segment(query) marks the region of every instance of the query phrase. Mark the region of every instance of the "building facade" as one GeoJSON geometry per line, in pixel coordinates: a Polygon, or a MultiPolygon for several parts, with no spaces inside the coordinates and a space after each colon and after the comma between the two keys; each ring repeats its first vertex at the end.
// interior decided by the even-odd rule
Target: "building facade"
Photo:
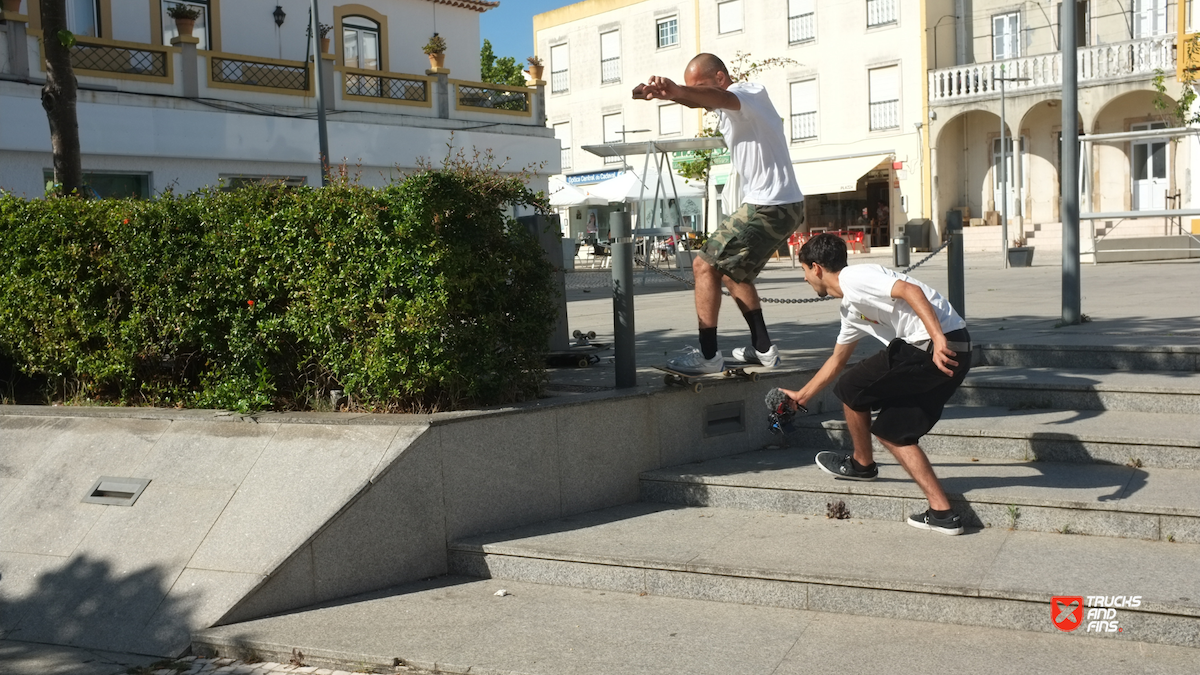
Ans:
{"type": "MultiPolygon", "coordinates": [[[[957,208],[974,224],[994,224],[1006,206],[1009,218],[1009,240],[1024,238],[1029,244],[1060,249],[1062,94],[1059,4],[997,0],[929,0],[930,68],[928,73],[930,164],[930,185],[936,214],[957,208]],[[1003,115],[1006,141],[1002,152],[1000,134],[1003,115]]],[[[1078,132],[1085,137],[1172,128],[1180,125],[1162,107],[1174,107],[1181,86],[1176,78],[1176,35],[1185,16],[1176,0],[1083,0],[1074,3],[1078,74],[1078,132]],[[1161,75],[1164,94],[1155,89],[1155,78],[1161,75]]],[[[1160,210],[1194,204],[1190,163],[1195,151],[1195,137],[1144,137],[1101,139],[1082,143],[1080,209],[1084,214],[1160,210]]],[[[1083,237],[1169,235],[1181,225],[1177,219],[1151,218],[1085,220],[1083,237]]],[[[993,232],[975,242],[978,247],[999,249],[1000,235],[993,232]]]]}
{"type": "MultiPolygon", "coordinates": [[[[921,182],[924,119],[923,12],[919,0],[864,0],[828,6],[815,0],[588,0],[534,17],[535,50],[548,64],[547,119],[562,143],[562,176],[568,183],[585,185],[631,167],[640,173],[643,157],[601,158],[581,149],[583,145],[694,137],[716,124],[704,112],[675,104],[632,100],[631,89],[654,74],[682,81],[685,64],[697,53],[714,52],[735,72],[767,59],[790,59],[786,64],[758,71],[751,79],[765,85],[782,120],[801,188],[805,193],[809,228],[840,229],[856,225],[864,207],[874,222],[867,235],[880,244],[928,209],[921,182]]],[[[709,230],[735,202],[725,190],[730,179],[727,161],[712,168],[709,192],[709,230]]],[[[571,234],[578,236],[585,209],[570,211],[571,234]]]]}
{"type": "MultiPolygon", "coordinates": [[[[213,0],[68,0],[68,24],[78,41],[71,53],[79,85],[78,111],[85,180],[100,196],[147,196],[169,188],[185,191],[265,178],[320,185],[316,97],[317,71],[325,84],[330,163],[365,184],[385,184],[426,159],[437,165],[452,145],[472,156],[476,150],[511,171],[540,168],[532,187],[544,190],[546,173],[558,171],[557,142],[545,124],[542,87],[510,87],[479,82],[479,15],[499,4],[489,0],[364,0],[360,3],[321,2],[319,22],[328,28],[319,71],[314,67],[308,31],[310,3],[305,0],[279,0],[269,3],[213,0]],[[185,4],[201,12],[191,38],[180,38],[166,7],[185,4]],[[436,32],[448,42],[444,67],[434,68],[421,47],[436,32]]],[[[16,12],[3,12],[0,36],[0,188],[31,197],[43,195],[51,164],[48,124],[39,100],[45,76],[39,0],[23,0],[16,12]]]]}

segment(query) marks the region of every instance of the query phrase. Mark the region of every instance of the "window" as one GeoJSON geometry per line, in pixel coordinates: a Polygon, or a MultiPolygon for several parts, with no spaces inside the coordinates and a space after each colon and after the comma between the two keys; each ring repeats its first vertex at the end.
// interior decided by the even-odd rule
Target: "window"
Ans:
{"type": "Polygon", "coordinates": [[[98,21],[99,14],[98,7],[98,0],[67,0],[66,7],[67,29],[76,36],[99,37],[100,33],[98,21]]]}
{"type": "Polygon", "coordinates": [[[900,124],[899,111],[900,83],[899,66],[892,66],[869,70],[869,98],[870,131],[899,128],[900,124]]]}
{"type": "Polygon", "coordinates": [[[561,156],[560,161],[562,170],[569,170],[572,166],[572,150],[571,127],[569,122],[553,124],[554,135],[560,141],[561,149],[561,156]]]}
{"type": "MultiPolygon", "coordinates": [[[[125,198],[148,199],[150,195],[150,175],[146,173],[91,172],[83,172],[82,176],[84,187],[83,193],[87,196],[99,199],[120,199],[125,198]]],[[[43,178],[47,185],[51,184],[54,179],[53,169],[44,169],[43,178]]]]}
{"type": "Polygon", "coordinates": [[[196,49],[207,50],[210,44],[208,27],[209,23],[209,4],[207,0],[161,0],[162,10],[163,44],[170,45],[170,40],[178,36],[174,20],[166,13],[169,7],[178,4],[188,6],[200,11],[200,16],[196,19],[193,34],[199,41],[196,49]]]}
{"type": "Polygon", "coordinates": [[[678,22],[676,16],[671,18],[657,21],[657,45],[659,49],[678,45],[678,22]]]}
{"type": "MultiPolygon", "coordinates": [[[[1075,4],[1075,20],[1076,42],[1076,47],[1085,47],[1091,44],[1090,33],[1090,3],[1086,0],[1078,0],[1075,4]]],[[[1059,40],[1058,44],[1061,44],[1062,27],[1060,22],[1058,25],[1058,34],[1059,40]]],[[[1061,1],[1056,7],[1056,12],[1055,17],[1061,16],[1061,1]]]]}
{"type": "Polygon", "coordinates": [[[1133,24],[1133,39],[1140,39],[1165,34],[1167,30],[1167,0],[1133,0],[1132,4],[1133,24]]]}
{"type": "Polygon", "coordinates": [[[682,133],[682,107],[678,104],[663,105],[658,108],[659,124],[659,132],[661,136],[672,135],[678,135],[682,133]]]}
{"type": "Polygon", "coordinates": [[[794,44],[807,41],[814,40],[816,36],[815,5],[817,0],[789,0],[788,6],[789,16],[789,43],[794,44]]]}
{"type": "Polygon", "coordinates": [[[219,178],[222,191],[232,191],[243,187],[255,185],[278,185],[286,187],[299,187],[307,185],[307,177],[303,176],[240,174],[221,174],[219,178]]]}
{"type": "Polygon", "coordinates": [[[601,82],[605,84],[621,82],[620,54],[620,31],[610,31],[600,35],[601,71],[601,82]]]}
{"type": "Polygon", "coordinates": [[[813,139],[817,137],[817,83],[815,79],[791,83],[791,138],[792,142],[813,139]]]}
{"type": "Polygon", "coordinates": [[[379,24],[372,20],[359,16],[347,16],[342,19],[343,47],[343,63],[344,67],[371,70],[380,70],[380,29],[379,24]]]}
{"type": "Polygon", "coordinates": [[[560,93],[568,91],[569,87],[569,74],[568,70],[569,62],[569,55],[568,46],[566,43],[552,46],[550,52],[551,80],[551,93],[560,93]]]}
{"type": "MultiPolygon", "coordinates": [[[[603,115],[603,142],[606,144],[622,143],[624,137],[623,130],[623,115],[619,113],[603,115]]],[[[623,157],[605,157],[604,164],[623,163],[623,157]]]]}
{"type": "Polygon", "coordinates": [[[741,0],[726,0],[728,1],[718,3],[718,32],[721,34],[733,33],[742,31],[744,27],[744,20],[742,4],[741,0]]]}
{"type": "Polygon", "coordinates": [[[1020,30],[1020,17],[1018,12],[992,16],[993,48],[993,60],[1006,60],[1020,57],[1020,46],[1019,42],[1020,30]]]}
{"type": "Polygon", "coordinates": [[[896,23],[898,21],[897,0],[867,0],[867,27],[873,27],[896,23]]]}

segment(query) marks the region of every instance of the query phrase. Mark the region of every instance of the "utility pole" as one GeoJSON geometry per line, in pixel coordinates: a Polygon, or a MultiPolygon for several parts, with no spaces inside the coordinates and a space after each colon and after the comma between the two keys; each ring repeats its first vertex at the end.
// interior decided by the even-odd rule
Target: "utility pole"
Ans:
{"type": "Polygon", "coordinates": [[[1062,307],[1061,322],[1065,325],[1081,324],[1081,306],[1078,155],[1078,84],[1076,36],[1076,2],[1061,2],[1060,11],[1062,78],[1061,174],[1060,178],[1062,235],[1062,307]]]}
{"type": "Polygon", "coordinates": [[[324,82],[321,70],[322,66],[323,54],[320,48],[320,40],[318,4],[318,0],[311,0],[311,24],[310,29],[311,35],[313,59],[313,68],[312,73],[315,78],[316,98],[318,113],[318,128],[321,171],[321,183],[323,187],[328,185],[329,175],[329,155],[326,116],[324,82]]]}

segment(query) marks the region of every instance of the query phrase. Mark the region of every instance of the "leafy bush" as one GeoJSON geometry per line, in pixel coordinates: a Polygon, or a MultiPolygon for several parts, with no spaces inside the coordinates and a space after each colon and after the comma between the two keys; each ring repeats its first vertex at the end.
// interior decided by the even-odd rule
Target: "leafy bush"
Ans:
{"type": "Polygon", "coordinates": [[[334,389],[343,389],[356,407],[373,410],[430,410],[513,401],[536,395],[544,379],[543,354],[556,315],[551,270],[534,238],[502,210],[509,203],[542,206],[517,178],[488,173],[460,160],[438,170],[426,169],[388,188],[372,189],[343,183],[320,189],[251,185],[232,192],[209,191],[183,196],[167,194],[150,201],[55,198],[27,201],[0,192],[0,249],[8,262],[0,271],[0,374],[12,399],[14,372],[41,382],[40,397],[142,404],[230,408],[245,411],[264,408],[305,409],[334,389]]]}

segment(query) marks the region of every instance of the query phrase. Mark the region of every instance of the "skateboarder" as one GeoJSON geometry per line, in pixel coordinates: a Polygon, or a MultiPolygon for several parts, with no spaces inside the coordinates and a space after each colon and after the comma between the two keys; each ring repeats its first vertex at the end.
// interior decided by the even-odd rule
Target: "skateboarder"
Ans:
{"type": "Polygon", "coordinates": [[[799,391],[782,390],[795,404],[804,405],[834,380],[844,368],[859,341],[866,336],[880,340],[887,348],[846,370],[833,390],[842,403],[854,449],[853,454],[827,451],[817,453],[817,464],[823,471],[845,480],[874,481],[879,473],[873,458],[871,435],[879,439],[917,483],[929,501],[929,509],[907,519],[911,526],[951,535],[962,534],[962,520],[953,510],[918,440],[938,422],[946,402],[962,382],[970,367],[970,339],[965,322],[941,294],[917,280],[875,264],[847,266],[847,244],[838,236],[822,233],[806,243],[798,254],[807,282],[820,295],[841,298],[841,327],[833,353],[816,375],[799,391]],[[871,410],[880,411],[872,424],[871,410]]]}
{"type": "Polygon", "coordinates": [[[693,263],[700,349],[690,348],[684,355],[668,360],[667,368],[693,374],[716,373],[724,370],[724,360],[716,342],[722,279],[743,314],[751,332],[751,345],[731,351],[737,365],[756,364],[771,368],[779,364],[779,353],[769,337],[754,281],[770,257],[804,221],[803,196],[795,176],[781,120],[763,85],[733,81],[724,63],[713,54],[702,53],[692,59],[684,71],[684,87],[665,77],[653,76],[633,90],[634,99],[674,101],[691,108],[703,107],[718,114],[718,127],[732,155],[732,165],[743,182],[743,205],[714,232],[693,263]]]}

